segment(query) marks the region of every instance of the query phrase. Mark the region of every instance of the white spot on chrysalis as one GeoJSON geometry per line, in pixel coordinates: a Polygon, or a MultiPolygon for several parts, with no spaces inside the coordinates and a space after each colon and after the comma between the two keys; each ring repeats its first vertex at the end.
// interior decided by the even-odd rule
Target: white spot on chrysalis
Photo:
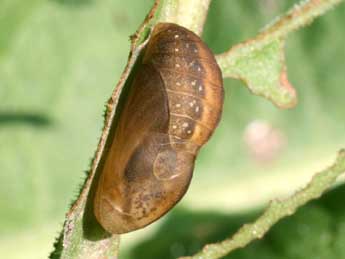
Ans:
{"type": "Polygon", "coordinates": [[[196,106],[195,111],[196,112],[198,113],[200,108],[198,107],[200,106],[196,106]]]}
{"type": "Polygon", "coordinates": [[[179,35],[177,34],[176,33],[174,37],[175,39],[179,38],[179,35]]]}
{"type": "Polygon", "coordinates": [[[200,91],[202,91],[202,86],[200,85],[198,89],[200,91]]]}
{"type": "Polygon", "coordinates": [[[178,52],[180,50],[177,48],[175,48],[175,52],[178,52]]]}
{"type": "Polygon", "coordinates": [[[177,126],[175,125],[172,126],[173,129],[177,129],[177,126]]]}
{"type": "Polygon", "coordinates": [[[179,103],[175,105],[178,109],[179,108],[181,107],[181,103],[180,105],[179,103]]]}
{"type": "Polygon", "coordinates": [[[196,80],[194,80],[194,82],[193,80],[191,84],[194,86],[196,85],[196,80]]]}
{"type": "Polygon", "coordinates": [[[179,68],[181,66],[179,64],[175,64],[175,67],[179,68]]]}
{"type": "Polygon", "coordinates": [[[181,83],[180,82],[176,82],[177,87],[178,86],[181,86],[181,83]]]}
{"type": "Polygon", "coordinates": [[[187,133],[190,134],[193,132],[190,130],[188,130],[187,133]]]}
{"type": "Polygon", "coordinates": [[[190,106],[193,107],[194,105],[194,103],[192,102],[190,102],[190,106]]]}
{"type": "Polygon", "coordinates": [[[184,122],[182,125],[182,127],[186,128],[190,125],[186,122],[184,122]]]}

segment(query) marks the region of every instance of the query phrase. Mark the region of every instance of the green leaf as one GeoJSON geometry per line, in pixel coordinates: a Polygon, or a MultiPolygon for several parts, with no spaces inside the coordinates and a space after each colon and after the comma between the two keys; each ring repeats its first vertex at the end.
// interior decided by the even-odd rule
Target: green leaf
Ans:
{"type": "Polygon", "coordinates": [[[225,54],[225,58],[221,55],[218,56],[219,65],[223,68],[223,72],[224,76],[235,78],[243,80],[249,89],[254,94],[259,95],[264,97],[271,101],[281,108],[292,108],[297,102],[295,89],[290,84],[287,79],[287,75],[284,54],[284,40],[280,39],[277,39],[259,48],[255,48],[255,43],[250,42],[239,45],[234,48],[231,53],[225,54]]]}
{"type": "Polygon", "coordinates": [[[245,42],[232,47],[229,51],[217,56],[218,62],[223,72],[223,77],[229,77],[243,80],[250,91],[254,94],[265,97],[279,107],[284,108],[290,108],[295,106],[297,102],[295,90],[289,82],[287,78],[287,71],[285,61],[284,47],[286,38],[289,33],[312,22],[312,20],[321,15],[343,0],[327,0],[323,1],[315,0],[306,0],[295,6],[283,16],[266,28],[256,37],[245,42]]]}

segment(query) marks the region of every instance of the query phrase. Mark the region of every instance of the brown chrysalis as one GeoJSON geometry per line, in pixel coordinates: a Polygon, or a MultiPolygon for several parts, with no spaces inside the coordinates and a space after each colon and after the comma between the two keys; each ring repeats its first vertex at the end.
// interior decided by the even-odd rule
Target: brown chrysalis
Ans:
{"type": "Polygon", "coordinates": [[[223,102],[223,85],[221,72],[212,53],[196,34],[178,25],[169,23],[160,23],[155,27],[145,50],[141,64],[129,90],[128,96],[121,112],[99,180],[94,201],[94,212],[97,219],[104,229],[111,233],[117,234],[129,232],[143,227],[153,222],[169,211],[183,196],[188,188],[192,176],[195,158],[201,146],[205,144],[212,134],[220,119],[223,102]]]}

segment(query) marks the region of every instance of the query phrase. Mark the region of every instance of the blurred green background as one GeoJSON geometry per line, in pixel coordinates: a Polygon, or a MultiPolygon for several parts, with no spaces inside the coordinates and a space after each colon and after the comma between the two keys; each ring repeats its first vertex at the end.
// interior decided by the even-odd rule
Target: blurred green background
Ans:
{"type": "MultiPolygon", "coordinates": [[[[122,0],[0,0],[0,254],[0,258],[47,258],[54,240],[61,228],[67,208],[76,195],[97,145],[102,128],[104,107],[126,63],[129,49],[129,35],[133,34],[154,1],[122,0]]],[[[281,111],[264,99],[251,95],[241,82],[225,79],[226,96],[222,121],[213,138],[205,147],[198,158],[191,187],[182,202],[165,218],[146,228],[124,236],[122,242],[121,259],[166,259],[197,251],[204,243],[222,240],[244,223],[255,218],[264,204],[274,197],[284,197],[306,183],[312,174],[330,164],[339,148],[345,147],[345,33],[344,29],[345,5],[341,5],[304,29],[291,35],[287,42],[287,58],[289,78],[298,91],[299,103],[295,109],[281,111]],[[264,139],[279,143],[265,148],[253,157],[253,144],[245,141],[254,137],[258,129],[245,130],[258,120],[273,133],[264,139]],[[278,155],[270,157],[272,150],[278,155]]],[[[345,191],[341,185],[322,199],[307,206],[292,217],[279,223],[263,240],[233,254],[230,258],[273,258],[345,258],[345,208],[342,208],[345,191]]],[[[285,11],[298,1],[252,0],[213,0],[203,37],[215,53],[221,53],[233,45],[255,35],[257,31],[279,14],[285,11]]]]}

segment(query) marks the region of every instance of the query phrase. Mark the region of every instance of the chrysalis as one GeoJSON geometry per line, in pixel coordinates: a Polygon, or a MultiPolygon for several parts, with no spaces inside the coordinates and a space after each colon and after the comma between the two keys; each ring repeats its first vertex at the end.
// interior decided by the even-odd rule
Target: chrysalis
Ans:
{"type": "Polygon", "coordinates": [[[119,234],[129,232],[143,227],[158,219],[170,210],[183,196],[187,190],[191,180],[196,156],[199,150],[211,136],[219,121],[221,114],[223,102],[223,85],[221,72],[212,53],[196,34],[178,25],[169,23],[160,23],[155,27],[145,50],[143,58],[137,73],[134,78],[124,105],[119,117],[118,123],[101,171],[94,201],[94,212],[97,219],[104,229],[111,233],[119,234]]]}

